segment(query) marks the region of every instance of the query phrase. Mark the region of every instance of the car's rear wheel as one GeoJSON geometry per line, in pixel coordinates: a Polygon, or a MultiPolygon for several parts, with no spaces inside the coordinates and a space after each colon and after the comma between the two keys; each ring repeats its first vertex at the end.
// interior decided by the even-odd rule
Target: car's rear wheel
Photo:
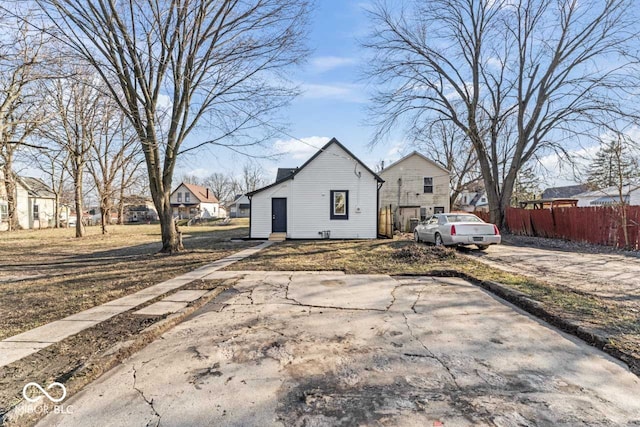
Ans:
{"type": "Polygon", "coordinates": [[[414,241],[419,243],[420,241],[419,235],[417,231],[414,231],[414,241]]]}
{"type": "Polygon", "coordinates": [[[434,243],[435,241],[435,246],[442,246],[444,245],[443,242],[441,235],[438,233],[436,235],[435,233],[434,243]]]}
{"type": "Polygon", "coordinates": [[[476,245],[479,250],[484,251],[488,249],[489,245],[476,245]]]}

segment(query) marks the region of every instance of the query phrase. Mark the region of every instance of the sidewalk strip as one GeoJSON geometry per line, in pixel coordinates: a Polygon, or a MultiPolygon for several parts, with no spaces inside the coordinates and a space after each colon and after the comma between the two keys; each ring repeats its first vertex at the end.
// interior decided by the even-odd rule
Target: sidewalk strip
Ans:
{"type": "MultiPolygon", "coordinates": [[[[250,256],[271,245],[273,242],[267,241],[252,248],[246,249],[198,268],[192,271],[144,289],[132,294],[72,315],[60,320],[52,322],[0,341],[0,368],[35,353],[41,349],[67,338],[110,318],[134,308],[142,304],[183,286],[195,280],[200,279],[214,272],[250,256]]],[[[189,302],[175,300],[170,298],[165,303],[171,302],[175,305],[185,305],[189,302]]],[[[184,294],[180,298],[187,299],[197,294],[192,294],[188,297],[184,294]]]]}

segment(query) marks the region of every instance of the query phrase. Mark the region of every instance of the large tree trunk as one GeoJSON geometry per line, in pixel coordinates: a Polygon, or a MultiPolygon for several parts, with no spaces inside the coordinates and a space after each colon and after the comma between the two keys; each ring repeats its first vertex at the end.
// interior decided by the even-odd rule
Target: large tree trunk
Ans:
{"type": "Polygon", "coordinates": [[[60,228],[60,197],[58,192],[55,192],[54,211],[54,228],[60,228]]]}
{"type": "Polygon", "coordinates": [[[76,238],[83,237],[85,234],[85,230],[83,222],[82,224],[83,208],[83,197],[82,193],[83,179],[83,167],[80,165],[75,168],[74,173],[75,206],[76,210],[76,238]]]}
{"type": "Polygon", "coordinates": [[[15,176],[12,170],[12,156],[10,155],[5,157],[5,162],[3,166],[4,182],[6,193],[8,209],[8,231],[20,229],[17,212],[17,197],[15,176]]]}
{"type": "Polygon", "coordinates": [[[182,242],[181,236],[177,229],[176,225],[173,218],[173,212],[170,203],[170,195],[169,191],[165,191],[162,198],[162,205],[158,211],[161,228],[162,240],[163,244],[161,252],[171,254],[180,251],[184,249],[182,242]]]}

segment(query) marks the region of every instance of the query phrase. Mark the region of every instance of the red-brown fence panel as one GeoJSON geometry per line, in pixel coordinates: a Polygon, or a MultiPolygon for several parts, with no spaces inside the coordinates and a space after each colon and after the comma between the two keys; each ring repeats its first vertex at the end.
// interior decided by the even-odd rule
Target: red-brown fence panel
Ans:
{"type": "Polygon", "coordinates": [[[608,206],[606,207],[568,207],[552,209],[528,210],[516,208],[509,208],[506,213],[507,227],[511,233],[530,236],[567,239],[567,240],[635,249],[640,248],[640,206],[628,206],[624,207],[608,206]],[[626,214],[628,245],[625,239],[623,214],[626,214]]]}

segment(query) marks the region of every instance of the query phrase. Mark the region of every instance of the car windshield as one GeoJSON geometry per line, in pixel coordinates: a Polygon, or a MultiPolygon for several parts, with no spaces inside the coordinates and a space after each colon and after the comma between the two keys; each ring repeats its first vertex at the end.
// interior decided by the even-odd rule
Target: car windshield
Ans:
{"type": "Polygon", "coordinates": [[[450,223],[471,222],[473,222],[482,223],[483,221],[477,217],[473,215],[446,215],[447,222],[450,223]]]}

